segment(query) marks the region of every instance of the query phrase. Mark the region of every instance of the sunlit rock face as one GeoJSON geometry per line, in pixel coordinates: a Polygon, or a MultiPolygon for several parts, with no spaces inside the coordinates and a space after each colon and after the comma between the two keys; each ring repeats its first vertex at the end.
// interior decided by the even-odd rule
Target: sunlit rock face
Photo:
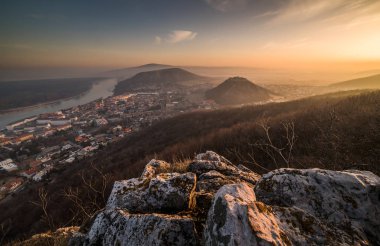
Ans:
{"type": "Polygon", "coordinates": [[[359,245],[367,245],[368,241],[365,236],[361,233],[329,226],[329,223],[316,217],[304,210],[294,207],[289,207],[271,206],[263,203],[257,200],[252,187],[247,184],[241,183],[239,184],[232,184],[223,186],[216,194],[208,216],[204,235],[205,239],[205,245],[314,245],[349,245],[353,242],[359,245]]]}
{"type": "Polygon", "coordinates": [[[122,208],[135,213],[139,212],[144,213],[150,212],[173,213],[184,211],[191,205],[191,194],[195,188],[196,178],[195,174],[189,172],[184,174],[174,173],[161,173],[150,179],[133,179],[117,182],[116,181],[107,205],[108,208],[122,208]]]}
{"type": "Polygon", "coordinates": [[[93,245],[197,245],[197,236],[193,220],[188,216],[157,214],[131,214],[124,210],[115,209],[117,210],[107,210],[99,215],[94,222],[92,227],[88,233],[86,244],[93,245]]]}
{"type": "Polygon", "coordinates": [[[288,208],[295,207],[323,221],[333,227],[341,229],[352,235],[357,235],[358,238],[366,238],[373,242],[380,242],[380,178],[372,173],[367,171],[348,170],[346,171],[334,171],[315,169],[302,170],[292,169],[279,169],[264,175],[255,188],[257,199],[269,205],[274,205],[288,208]]]}
{"type": "Polygon", "coordinates": [[[303,170],[289,169],[280,169],[261,176],[241,165],[236,165],[211,150],[196,156],[183,173],[171,173],[173,164],[157,160],[150,161],[146,166],[141,177],[115,182],[105,210],[98,214],[91,227],[85,234],[77,233],[70,241],[70,245],[372,245],[379,244],[380,178],[372,173],[352,170],[339,172],[316,169],[303,170]]]}
{"type": "Polygon", "coordinates": [[[237,180],[241,180],[250,183],[255,184],[260,177],[259,175],[253,172],[242,165],[240,167],[233,165],[230,161],[214,152],[208,151],[205,153],[199,154],[195,157],[194,161],[190,164],[189,169],[190,172],[193,172],[199,175],[205,173],[209,171],[216,171],[224,175],[229,178],[236,178],[237,180]]]}

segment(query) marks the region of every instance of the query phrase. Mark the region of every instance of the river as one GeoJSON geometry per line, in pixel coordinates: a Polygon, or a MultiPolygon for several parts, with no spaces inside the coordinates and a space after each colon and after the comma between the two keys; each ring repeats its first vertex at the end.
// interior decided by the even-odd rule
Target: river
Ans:
{"type": "Polygon", "coordinates": [[[99,98],[105,98],[113,94],[113,90],[117,83],[117,79],[105,79],[96,82],[92,85],[91,89],[84,93],[78,96],[69,99],[57,101],[52,103],[44,104],[37,105],[35,106],[0,114],[0,129],[3,129],[8,124],[25,118],[44,113],[53,112],[72,107],[79,105],[85,104],[99,98]]]}

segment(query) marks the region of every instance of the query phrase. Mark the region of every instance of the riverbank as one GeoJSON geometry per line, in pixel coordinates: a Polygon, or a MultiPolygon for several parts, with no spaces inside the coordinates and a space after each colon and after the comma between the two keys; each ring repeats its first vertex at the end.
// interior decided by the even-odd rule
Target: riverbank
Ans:
{"type": "Polygon", "coordinates": [[[100,98],[105,98],[113,95],[113,89],[117,83],[117,79],[102,79],[104,80],[99,80],[93,83],[92,87],[88,90],[74,96],[52,101],[37,104],[25,107],[15,108],[11,110],[1,111],[0,116],[0,129],[5,128],[8,124],[30,117],[44,113],[53,112],[68,108],[74,107],[80,105],[93,101],[100,98]]]}
{"type": "Polygon", "coordinates": [[[57,103],[64,101],[70,100],[84,95],[90,91],[91,89],[91,88],[87,90],[86,91],[76,95],[59,99],[45,102],[36,104],[29,106],[20,107],[3,110],[0,110],[0,116],[3,114],[15,112],[24,111],[30,109],[36,108],[38,107],[45,106],[57,103]]]}

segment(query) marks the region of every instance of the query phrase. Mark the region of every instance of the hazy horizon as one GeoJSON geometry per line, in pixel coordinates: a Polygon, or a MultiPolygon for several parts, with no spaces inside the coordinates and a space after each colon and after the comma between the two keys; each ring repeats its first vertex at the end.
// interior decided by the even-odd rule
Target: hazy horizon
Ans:
{"type": "Polygon", "coordinates": [[[13,1],[5,0],[0,11],[0,72],[9,78],[9,73],[35,74],[39,71],[58,76],[64,75],[63,70],[72,76],[152,63],[170,64],[176,66],[237,67],[249,67],[267,69],[276,69],[297,74],[309,73],[322,76],[324,80],[336,81],[355,74],[373,70],[377,71],[380,67],[380,33],[375,31],[380,25],[380,2],[368,0],[322,0],[318,1],[304,0],[271,0],[267,1],[251,0],[209,0],[187,1],[183,0],[143,1],[62,1],[13,1]]]}

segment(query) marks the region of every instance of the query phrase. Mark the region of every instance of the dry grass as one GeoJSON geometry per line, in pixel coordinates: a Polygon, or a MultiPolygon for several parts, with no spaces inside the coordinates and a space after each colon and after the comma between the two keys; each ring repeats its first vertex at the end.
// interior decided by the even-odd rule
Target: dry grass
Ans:
{"type": "Polygon", "coordinates": [[[66,228],[61,228],[57,230],[54,232],[49,232],[45,233],[37,234],[31,237],[31,238],[24,241],[13,242],[7,245],[18,246],[64,246],[68,245],[69,238],[73,235],[73,233],[78,231],[80,227],[64,227],[66,228]]]}
{"type": "Polygon", "coordinates": [[[170,166],[166,168],[167,167],[161,167],[157,170],[157,174],[164,173],[184,173],[188,172],[188,168],[189,166],[192,161],[190,158],[174,158],[172,164],[170,164],[170,166]]]}
{"type": "Polygon", "coordinates": [[[171,172],[184,173],[188,172],[188,168],[192,160],[188,158],[186,158],[184,159],[178,160],[174,162],[173,163],[171,166],[171,172]]]}

